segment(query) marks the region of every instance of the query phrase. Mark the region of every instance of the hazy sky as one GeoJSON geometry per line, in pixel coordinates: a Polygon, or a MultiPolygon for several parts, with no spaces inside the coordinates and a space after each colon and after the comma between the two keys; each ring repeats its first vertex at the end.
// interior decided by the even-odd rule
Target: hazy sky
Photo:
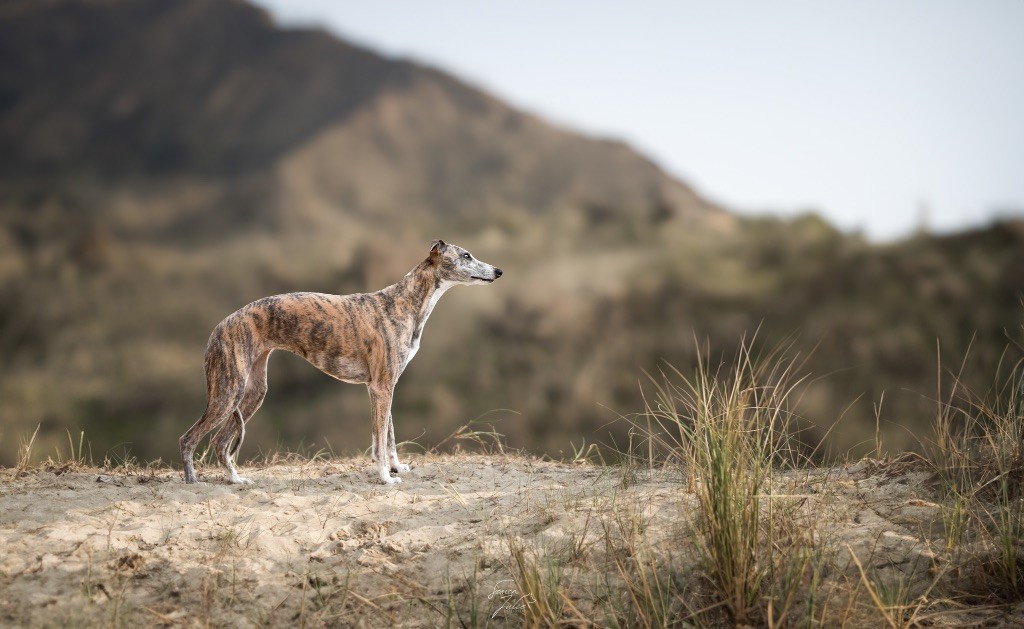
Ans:
{"type": "Polygon", "coordinates": [[[629,142],[710,198],[735,210],[791,212],[815,208],[844,229],[862,229],[875,239],[892,239],[912,231],[925,213],[933,230],[945,230],[984,222],[997,213],[1024,214],[1024,0],[891,0],[847,2],[615,2],[596,0],[436,1],[258,0],[286,24],[317,24],[389,55],[410,57],[438,66],[512,103],[565,126],[629,142]]]}

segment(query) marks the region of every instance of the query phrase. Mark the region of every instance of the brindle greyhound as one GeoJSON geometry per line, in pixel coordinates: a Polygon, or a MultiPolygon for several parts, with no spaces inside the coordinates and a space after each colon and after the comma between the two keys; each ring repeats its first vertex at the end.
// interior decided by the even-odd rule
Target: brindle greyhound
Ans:
{"type": "Polygon", "coordinates": [[[329,375],[344,382],[367,384],[372,404],[372,455],[383,483],[402,482],[389,474],[409,471],[409,466],[398,461],[391,410],[392,397],[396,382],[418,350],[426,320],[442,294],[455,285],[489,284],[502,275],[502,270],[475,259],[466,249],[437,240],[433,242],[428,257],[398,282],[372,294],[335,295],[315,293],[293,293],[263,298],[235,311],[213,329],[205,354],[208,400],[204,415],[179,438],[186,483],[196,483],[193,456],[201,438],[219,426],[220,430],[213,439],[214,448],[232,483],[252,483],[238,474],[233,461],[245,436],[245,424],[261,405],[267,390],[267,364],[269,355],[278,348],[298,354],[329,375]]]}

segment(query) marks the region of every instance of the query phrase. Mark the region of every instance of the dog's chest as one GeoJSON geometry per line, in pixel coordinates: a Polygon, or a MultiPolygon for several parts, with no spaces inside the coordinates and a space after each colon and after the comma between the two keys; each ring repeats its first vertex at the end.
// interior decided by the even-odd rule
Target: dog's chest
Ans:
{"type": "Polygon", "coordinates": [[[451,287],[450,283],[444,282],[434,291],[425,307],[421,320],[415,324],[414,330],[409,342],[409,348],[402,368],[404,369],[415,356],[419,349],[425,325],[427,320],[441,296],[451,287]]]}
{"type": "Polygon", "coordinates": [[[419,335],[412,339],[410,345],[409,350],[407,354],[403,368],[407,366],[415,356],[419,349],[420,345],[420,341],[422,330],[421,328],[419,335]]]}
{"type": "Polygon", "coordinates": [[[411,361],[415,356],[419,350],[426,321],[432,309],[432,305],[427,310],[424,316],[414,329],[408,343],[408,350],[403,365],[403,370],[411,361]]]}

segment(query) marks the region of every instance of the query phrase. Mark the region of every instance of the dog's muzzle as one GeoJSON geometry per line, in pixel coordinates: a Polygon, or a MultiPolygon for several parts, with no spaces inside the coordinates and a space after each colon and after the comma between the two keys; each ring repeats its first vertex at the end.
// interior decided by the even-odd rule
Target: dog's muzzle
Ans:
{"type": "Polygon", "coordinates": [[[502,276],[503,272],[500,268],[494,268],[493,272],[494,276],[493,278],[486,278],[478,276],[471,276],[472,278],[490,283],[502,276]]]}

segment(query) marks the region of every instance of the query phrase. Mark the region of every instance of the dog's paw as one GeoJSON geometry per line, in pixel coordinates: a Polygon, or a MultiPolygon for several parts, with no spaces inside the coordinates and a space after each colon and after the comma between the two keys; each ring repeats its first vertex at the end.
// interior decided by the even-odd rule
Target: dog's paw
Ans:
{"type": "Polygon", "coordinates": [[[399,484],[402,482],[400,478],[396,477],[392,477],[389,475],[385,475],[381,474],[381,481],[385,484],[399,484]]]}
{"type": "Polygon", "coordinates": [[[396,464],[392,464],[391,471],[397,473],[402,473],[410,471],[411,467],[407,464],[400,463],[396,464]]]}
{"type": "Polygon", "coordinates": [[[204,487],[208,486],[208,483],[200,481],[194,481],[190,482],[186,481],[186,484],[198,487],[204,487]]]}
{"type": "Polygon", "coordinates": [[[236,476],[229,479],[231,484],[239,484],[250,485],[254,483],[251,479],[244,477],[236,476]]]}

